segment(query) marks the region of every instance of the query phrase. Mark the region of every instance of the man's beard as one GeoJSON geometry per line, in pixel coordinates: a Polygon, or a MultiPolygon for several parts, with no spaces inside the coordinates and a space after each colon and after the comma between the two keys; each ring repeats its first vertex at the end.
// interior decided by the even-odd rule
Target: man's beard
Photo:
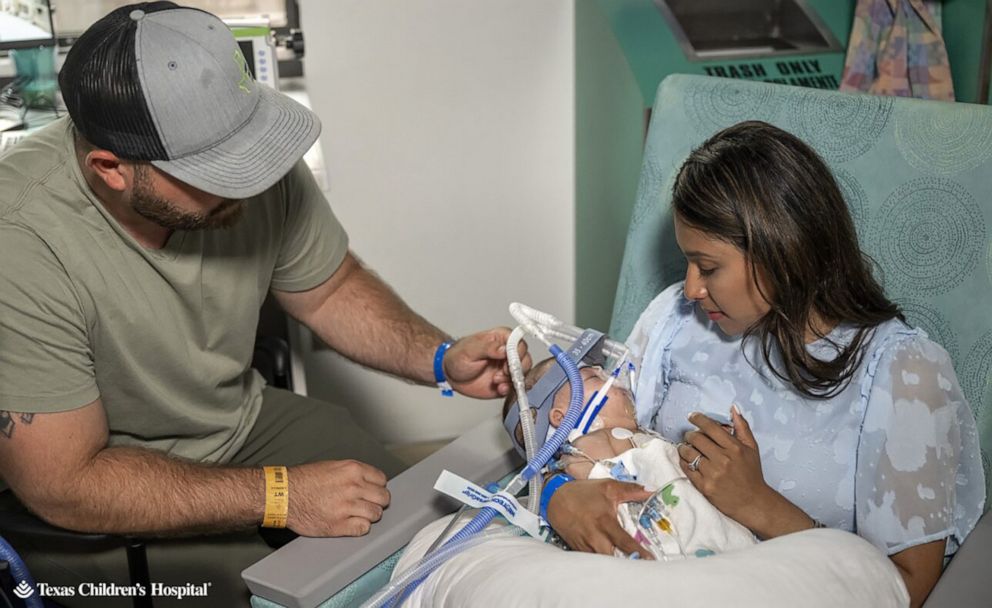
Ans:
{"type": "Polygon", "coordinates": [[[243,214],[244,201],[240,199],[226,199],[209,212],[203,213],[186,212],[167,200],[158,196],[152,189],[147,167],[140,166],[135,169],[135,179],[130,203],[134,211],[143,217],[167,229],[188,231],[197,230],[227,228],[236,224],[243,214]]]}

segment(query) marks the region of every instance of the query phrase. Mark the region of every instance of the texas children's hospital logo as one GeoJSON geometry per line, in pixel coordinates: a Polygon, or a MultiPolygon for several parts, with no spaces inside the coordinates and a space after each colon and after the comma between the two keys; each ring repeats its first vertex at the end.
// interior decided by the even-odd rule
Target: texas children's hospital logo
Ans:
{"type": "Polygon", "coordinates": [[[97,583],[85,582],[74,586],[52,585],[42,582],[37,583],[36,589],[23,580],[12,590],[19,599],[28,599],[37,592],[40,597],[146,597],[167,597],[179,600],[192,597],[207,597],[212,583],[208,582],[196,584],[190,583],[183,585],[169,585],[162,583],[154,582],[147,586],[142,584],[124,585],[103,582],[97,583]]]}
{"type": "Polygon", "coordinates": [[[22,580],[14,589],[13,591],[16,596],[21,599],[26,599],[30,597],[34,594],[34,590],[27,582],[22,580]]]}

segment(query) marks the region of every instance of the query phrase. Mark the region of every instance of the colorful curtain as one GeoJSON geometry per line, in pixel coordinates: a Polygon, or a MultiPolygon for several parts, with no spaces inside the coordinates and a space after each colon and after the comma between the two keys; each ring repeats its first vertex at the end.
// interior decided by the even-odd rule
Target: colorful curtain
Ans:
{"type": "Polygon", "coordinates": [[[939,0],[858,0],[840,90],[845,91],[859,91],[882,95],[910,97],[954,101],[953,85],[948,57],[941,32],[939,0]]]}

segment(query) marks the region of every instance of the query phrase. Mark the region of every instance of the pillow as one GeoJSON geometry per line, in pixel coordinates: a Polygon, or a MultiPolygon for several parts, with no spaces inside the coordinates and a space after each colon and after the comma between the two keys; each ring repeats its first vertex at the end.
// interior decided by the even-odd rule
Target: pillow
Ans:
{"type": "MultiPolygon", "coordinates": [[[[756,545],[700,559],[660,562],[644,561],[566,551],[528,537],[500,537],[463,551],[439,568],[413,592],[405,606],[462,607],[466,606],[509,607],[558,605],[573,608],[580,606],[606,606],[679,605],[748,607],[795,606],[831,608],[857,606],[876,608],[909,606],[909,595],[894,564],[874,546],[854,534],[833,529],[813,529],[769,540],[756,545]]],[[[450,515],[427,526],[412,539],[394,571],[394,577],[416,563],[448,522],[450,515]]],[[[490,526],[508,525],[499,520],[490,526]]]]}

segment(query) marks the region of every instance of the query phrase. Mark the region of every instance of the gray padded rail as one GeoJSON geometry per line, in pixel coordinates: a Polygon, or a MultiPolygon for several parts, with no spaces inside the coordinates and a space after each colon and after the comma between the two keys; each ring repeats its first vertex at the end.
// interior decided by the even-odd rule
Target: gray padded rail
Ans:
{"type": "Polygon", "coordinates": [[[243,571],[242,575],[251,593],[289,608],[314,608],[404,546],[424,525],[456,509],[458,503],[436,492],[432,487],[441,471],[447,469],[465,478],[481,484],[499,479],[522,464],[497,418],[490,418],[431,456],[391,480],[388,485],[393,502],[368,535],[358,538],[298,538],[243,571]]]}
{"type": "Polygon", "coordinates": [[[923,608],[987,608],[992,605],[992,584],[990,584],[990,563],[992,563],[992,513],[986,513],[975,527],[948,566],[925,603],[923,608]]]}

